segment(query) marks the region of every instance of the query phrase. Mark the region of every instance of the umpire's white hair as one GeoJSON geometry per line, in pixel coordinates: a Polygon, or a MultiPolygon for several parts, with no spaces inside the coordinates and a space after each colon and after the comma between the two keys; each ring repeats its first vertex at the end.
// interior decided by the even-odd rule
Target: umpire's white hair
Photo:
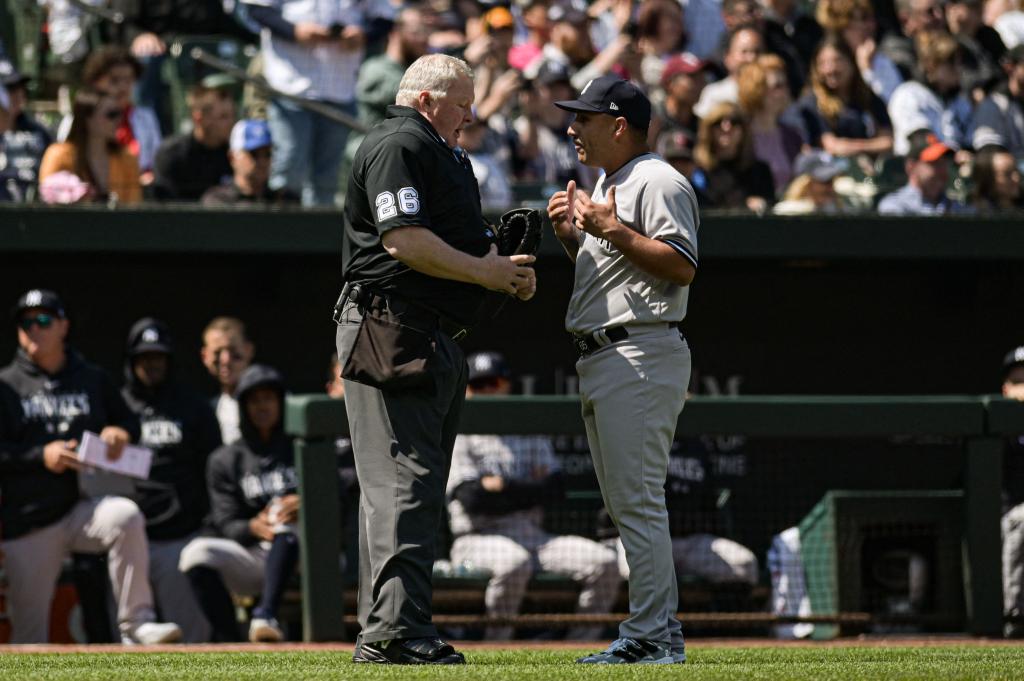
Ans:
{"type": "Polygon", "coordinates": [[[463,77],[473,79],[473,70],[464,60],[442,54],[433,54],[420,57],[407,69],[400,83],[395,104],[416,107],[421,92],[427,91],[435,98],[443,97],[463,77]]]}

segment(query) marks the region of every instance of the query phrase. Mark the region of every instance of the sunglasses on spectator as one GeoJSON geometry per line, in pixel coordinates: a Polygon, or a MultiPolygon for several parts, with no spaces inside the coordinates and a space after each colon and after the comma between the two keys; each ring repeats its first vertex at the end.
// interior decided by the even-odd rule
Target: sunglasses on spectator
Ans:
{"type": "Polygon", "coordinates": [[[38,325],[42,329],[47,329],[53,324],[54,318],[52,315],[43,313],[35,316],[25,317],[19,320],[18,325],[23,331],[29,331],[34,325],[38,325]]]}
{"type": "Polygon", "coordinates": [[[266,148],[261,149],[257,149],[249,152],[252,157],[256,160],[267,159],[271,159],[271,150],[266,148]]]}
{"type": "Polygon", "coordinates": [[[120,111],[116,110],[108,110],[101,115],[108,120],[113,121],[119,120],[122,115],[120,111]]]}

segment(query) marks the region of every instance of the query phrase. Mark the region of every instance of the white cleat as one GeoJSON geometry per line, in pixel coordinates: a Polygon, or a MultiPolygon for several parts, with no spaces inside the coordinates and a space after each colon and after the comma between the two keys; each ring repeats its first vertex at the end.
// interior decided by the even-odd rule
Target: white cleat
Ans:
{"type": "Polygon", "coordinates": [[[249,638],[250,642],[257,642],[272,643],[281,642],[284,638],[283,632],[278,622],[275,618],[252,618],[249,629],[249,638]]]}
{"type": "Polygon", "coordinates": [[[122,635],[122,643],[130,645],[132,644],[153,645],[177,642],[182,638],[182,632],[179,626],[173,623],[145,622],[135,626],[128,634],[122,635]]]}

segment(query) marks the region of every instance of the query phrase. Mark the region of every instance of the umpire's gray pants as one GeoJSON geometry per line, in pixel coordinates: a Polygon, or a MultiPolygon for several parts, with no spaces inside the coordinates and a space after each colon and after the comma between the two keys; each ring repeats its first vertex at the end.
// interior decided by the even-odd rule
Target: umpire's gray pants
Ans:
{"type": "Polygon", "coordinates": [[[619,636],[681,645],[681,628],[674,614],[678,606],[678,593],[664,489],[669,461],[669,451],[683,405],[690,374],[690,350],[678,331],[663,324],[629,326],[629,339],[603,347],[577,362],[583,415],[593,461],[605,506],[619,531],[630,572],[629,583],[630,616],[619,627],[619,636]]]}
{"type": "Polygon", "coordinates": [[[144,517],[135,503],[124,497],[107,496],[79,501],[68,514],[55,523],[1,544],[4,554],[3,564],[8,580],[7,602],[12,624],[11,643],[40,643],[48,641],[51,602],[64,559],[72,552],[89,553],[106,553],[110,580],[117,607],[118,626],[122,635],[127,635],[139,624],[154,620],[153,597],[148,577],[149,559],[144,517]]]}
{"type": "MultiPolygon", "coordinates": [[[[438,388],[435,393],[385,391],[345,380],[345,402],[351,433],[355,464],[361,493],[360,504],[358,616],[362,641],[369,643],[391,639],[436,636],[438,632],[432,622],[432,570],[444,505],[444,495],[461,408],[464,402],[468,369],[461,348],[445,334],[437,333],[436,357],[431,367],[438,388]]],[[[349,302],[344,309],[337,333],[337,348],[342,367],[349,356],[361,319],[357,308],[349,302]]]]}

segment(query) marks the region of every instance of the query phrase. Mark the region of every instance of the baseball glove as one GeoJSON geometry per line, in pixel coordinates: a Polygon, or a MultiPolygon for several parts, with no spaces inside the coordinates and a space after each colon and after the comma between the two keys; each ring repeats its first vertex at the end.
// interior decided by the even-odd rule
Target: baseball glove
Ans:
{"type": "Polygon", "coordinates": [[[522,208],[511,210],[503,214],[496,229],[498,251],[500,255],[507,256],[524,254],[535,255],[539,248],[541,237],[541,213],[535,209],[522,208]]]}

